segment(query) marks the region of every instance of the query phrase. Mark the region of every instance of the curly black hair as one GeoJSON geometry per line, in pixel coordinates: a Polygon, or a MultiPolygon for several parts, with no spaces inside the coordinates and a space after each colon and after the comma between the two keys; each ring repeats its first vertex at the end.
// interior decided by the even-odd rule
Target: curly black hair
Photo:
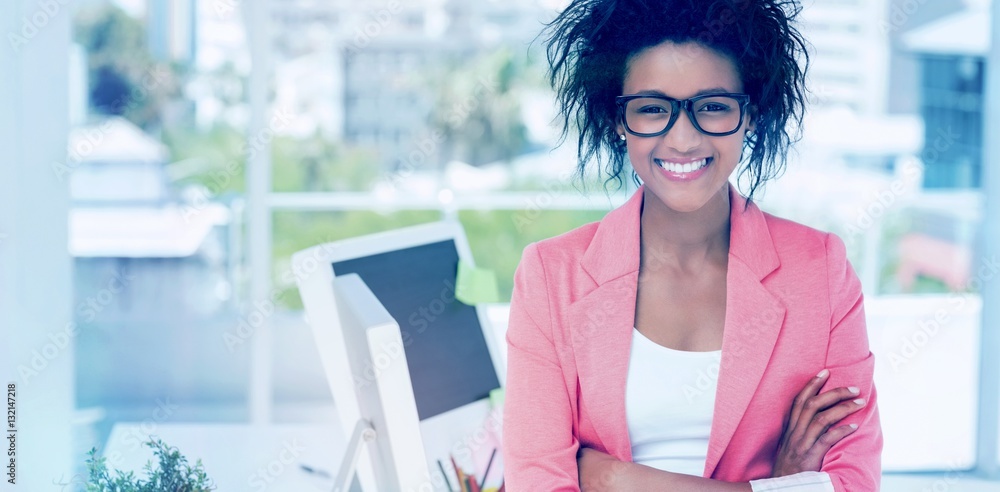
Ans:
{"type": "Polygon", "coordinates": [[[616,179],[620,188],[623,183],[621,177],[627,154],[625,146],[616,133],[618,114],[615,97],[620,96],[629,59],[641,51],[669,40],[676,43],[694,42],[732,58],[750,99],[755,131],[750,134],[745,147],[750,153],[739,173],[750,175],[750,199],[760,185],[784,172],[788,148],[799,139],[806,95],[805,76],[809,61],[805,40],[793,23],[802,10],[798,0],[573,0],[545,29],[550,83],[555,90],[563,126],[560,142],[564,141],[573,127],[578,130],[578,178],[584,178],[587,163],[594,159],[608,176],[604,184],[616,179]],[[789,118],[796,123],[790,132],[789,118]]]}

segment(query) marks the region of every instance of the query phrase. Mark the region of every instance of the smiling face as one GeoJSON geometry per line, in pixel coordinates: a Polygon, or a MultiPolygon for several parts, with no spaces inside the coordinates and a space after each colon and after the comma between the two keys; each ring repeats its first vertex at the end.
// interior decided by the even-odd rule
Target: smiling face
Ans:
{"type": "MultiPolygon", "coordinates": [[[[697,131],[687,113],[682,110],[672,127],[665,134],[654,137],[640,137],[627,132],[622,123],[618,123],[618,134],[625,134],[629,159],[647,189],[670,209],[679,212],[692,212],[700,209],[714,197],[719,196],[739,162],[746,132],[754,130],[748,114],[735,133],[725,136],[710,136],[697,131]]],[[[685,99],[708,93],[743,93],[743,86],[735,66],[729,57],[695,43],[676,44],[668,41],[644,50],[633,56],[628,65],[623,84],[623,94],[661,95],[677,99],[685,99]]],[[[692,111],[717,112],[721,107],[713,104],[695,104],[692,111]]],[[[717,116],[705,116],[704,122],[717,116]]]]}

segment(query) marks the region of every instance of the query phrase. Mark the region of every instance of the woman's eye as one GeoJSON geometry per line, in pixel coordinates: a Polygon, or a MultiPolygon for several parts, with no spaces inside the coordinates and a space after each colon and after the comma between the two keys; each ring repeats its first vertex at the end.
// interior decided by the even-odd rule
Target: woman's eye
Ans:
{"type": "Polygon", "coordinates": [[[712,112],[716,112],[727,111],[730,109],[728,106],[722,104],[716,103],[710,103],[703,106],[700,111],[712,112]]]}
{"type": "Polygon", "coordinates": [[[669,113],[668,109],[662,106],[646,106],[639,109],[638,113],[645,114],[654,114],[669,113]]]}

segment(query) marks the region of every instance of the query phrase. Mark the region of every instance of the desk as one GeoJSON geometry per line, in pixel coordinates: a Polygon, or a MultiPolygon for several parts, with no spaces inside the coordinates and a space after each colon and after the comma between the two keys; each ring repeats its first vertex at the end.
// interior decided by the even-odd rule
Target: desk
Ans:
{"type": "Polygon", "coordinates": [[[332,487],[332,478],[321,478],[302,471],[300,464],[322,469],[334,475],[343,455],[346,439],[338,425],[286,424],[263,426],[240,424],[201,423],[184,424],[120,423],[113,427],[104,450],[109,469],[132,470],[140,477],[146,477],[142,467],[153,458],[152,450],[141,444],[151,433],[177,449],[193,464],[200,458],[207,474],[214,482],[218,491],[288,491],[301,492],[328,490],[332,487]]]}
{"type": "MultiPolygon", "coordinates": [[[[142,444],[151,434],[179,450],[192,465],[200,458],[207,474],[214,482],[218,491],[282,491],[305,492],[332,489],[334,476],[343,458],[347,440],[339,426],[334,424],[286,424],[263,426],[221,423],[155,423],[148,421],[143,423],[128,422],[115,424],[103,449],[109,470],[133,471],[138,477],[145,477],[144,465],[154,458],[152,450],[142,444]],[[328,472],[329,477],[319,476],[302,471],[302,465],[328,472]]],[[[482,416],[487,407],[484,402],[469,406],[445,419],[432,418],[421,423],[422,433],[436,437],[425,442],[428,451],[443,458],[453,451],[457,457],[468,453],[474,460],[459,463],[467,469],[484,469],[494,445],[492,439],[483,431],[492,427],[489,422],[483,426],[482,416]]],[[[486,485],[498,486],[502,475],[502,458],[498,456],[486,485]]],[[[428,462],[436,490],[444,490],[438,469],[428,462]]],[[[455,484],[454,475],[449,475],[450,483],[455,484]]],[[[448,474],[452,473],[451,466],[446,464],[448,474]]]]}
{"type": "MultiPolygon", "coordinates": [[[[208,476],[214,481],[218,491],[281,491],[308,492],[314,490],[330,490],[332,478],[324,480],[302,471],[300,465],[322,469],[334,475],[342,459],[347,439],[338,424],[283,424],[262,426],[222,423],[154,423],[150,422],[122,422],[115,424],[103,449],[109,468],[135,472],[137,476],[144,477],[143,465],[154,458],[152,450],[141,444],[153,434],[169,445],[177,448],[192,464],[201,458],[208,476]]],[[[483,468],[492,448],[492,443],[475,441],[481,436],[473,435],[473,442],[462,438],[461,428],[474,429],[480,428],[485,407],[481,406],[452,420],[431,419],[421,425],[425,434],[439,436],[426,444],[432,453],[444,456],[457,445],[475,449],[475,465],[483,468]]],[[[485,311],[494,329],[495,345],[500,351],[501,360],[506,360],[505,336],[509,306],[505,304],[488,304],[485,311]]],[[[500,480],[501,459],[498,455],[488,483],[495,486],[500,480]]],[[[437,467],[431,467],[429,471],[437,475],[437,467]]]]}

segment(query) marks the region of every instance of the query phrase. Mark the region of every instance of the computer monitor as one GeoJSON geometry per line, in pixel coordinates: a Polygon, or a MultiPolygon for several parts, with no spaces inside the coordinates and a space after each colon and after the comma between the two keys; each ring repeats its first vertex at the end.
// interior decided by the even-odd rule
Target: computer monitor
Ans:
{"type": "Polygon", "coordinates": [[[361,418],[355,424],[346,457],[338,474],[338,485],[345,492],[354,476],[363,438],[367,437],[367,452],[373,467],[376,490],[420,491],[432,490],[419,429],[419,421],[399,325],[356,273],[335,278],[334,289],[349,366],[354,375],[358,407],[361,418]]]}
{"type": "MultiPolygon", "coordinates": [[[[479,307],[465,304],[455,298],[455,285],[459,260],[474,265],[461,225],[454,222],[438,222],[324,244],[293,254],[293,270],[345,433],[351,435],[354,425],[361,418],[356,387],[370,377],[352,372],[335,300],[334,277],[356,273],[399,325],[417,411],[427,467],[434,475],[438,459],[449,464],[449,456],[457,449],[469,451],[463,444],[470,434],[481,430],[490,409],[488,399],[490,391],[502,386],[505,366],[484,313],[479,307]]],[[[373,470],[362,460],[358,467],[358,477],[365,492],[375,491],[373,470]]]]}

